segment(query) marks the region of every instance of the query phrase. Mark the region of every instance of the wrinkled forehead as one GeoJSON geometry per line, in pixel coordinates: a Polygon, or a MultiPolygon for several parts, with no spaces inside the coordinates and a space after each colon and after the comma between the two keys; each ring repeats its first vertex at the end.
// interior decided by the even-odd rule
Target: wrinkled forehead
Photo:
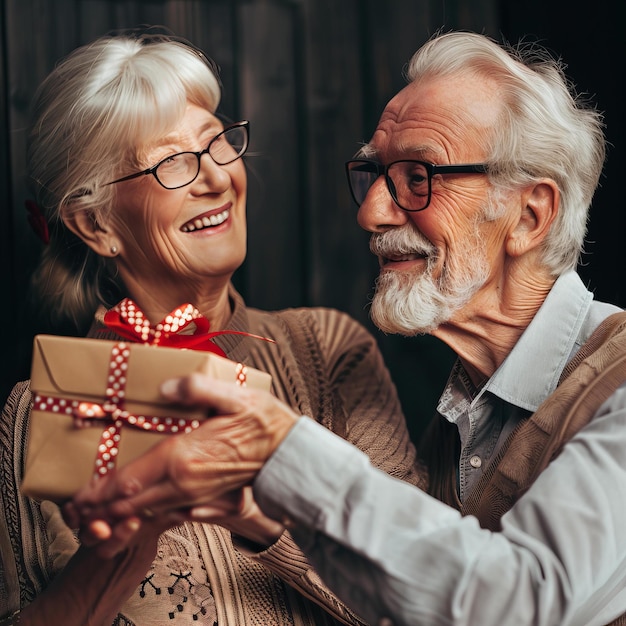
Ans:
{"type": "Polygon", "coordinates": [[[499,118],[501,106],[494,86],[483,80],[484,85],[479,89],[476,78],[452,77],[411,83],[398,93],[385,107],[373,136],[368,144],[362,150],[363,156],[384,161],[406,158],[419,159],[436,163],[475,162],[482,160],[486,155],[486,141],[499,118]]]}

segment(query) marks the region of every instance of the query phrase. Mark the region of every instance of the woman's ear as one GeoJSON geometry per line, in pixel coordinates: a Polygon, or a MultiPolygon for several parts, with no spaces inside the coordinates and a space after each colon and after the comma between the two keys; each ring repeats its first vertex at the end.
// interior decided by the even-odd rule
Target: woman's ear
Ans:
{"type": "Polygon", "coordinates": [[[100,225],[92,212],[85,210],[69,210],[65,207],[62,213],[62,218],[65,226],[77,236],[98,255],[108,257],[116,256],[118,250],[114,243],[115,238],[108,230],[100,225]]]}
{"type": "Polygon", "coordinates": [[[507,240],[506,251],[511,256],[520,256],[529,251],[539,247],[547,235],[558,213],[560,202],[560,194],[557,184],[551,179],[542,179],[524,190],[520,197],[520,212],[519,219],[512,229],[507,240]]]}

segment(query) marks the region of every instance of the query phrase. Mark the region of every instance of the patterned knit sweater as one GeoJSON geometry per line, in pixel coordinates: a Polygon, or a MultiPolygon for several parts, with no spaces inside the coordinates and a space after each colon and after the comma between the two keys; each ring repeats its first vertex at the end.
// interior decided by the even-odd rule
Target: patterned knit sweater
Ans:
{"type": "MultiPolygon", "coordinates": [[[[271,373],[273,393],[300,413],[311,417],[368,453],[374,464],[393,476],[420,485],[420,475],[397,395],[374,339],[363,327],[341,312],[329,309],[291,309],[272,313],[246,308],[239,294],[231,289],[233,315],[226,328],[274,338],[275,344],[235,335],[220,335],[216,340],[229,358],[271,373]]],[[[161,534],[156,558],[142,583],[119,610],[115,625],[149,626],[197,624],[227,626],[316,626],[342,623],[362,624],[361,620],[326,588],[286,531],[274,545],[259,553],[248,553],[234,545],[228,530],[209,524],[187,523],[161,534]]],[[[4,409],[0,424],[0,617],[31,602],[46,587],[77,547],[74,537],[50,502],[43,506],[19,493],[31,397],[27,381],[16,385],[4,409]]],[[[98,337],[114,340],[114,334],[99,332],[98,337]]]]}

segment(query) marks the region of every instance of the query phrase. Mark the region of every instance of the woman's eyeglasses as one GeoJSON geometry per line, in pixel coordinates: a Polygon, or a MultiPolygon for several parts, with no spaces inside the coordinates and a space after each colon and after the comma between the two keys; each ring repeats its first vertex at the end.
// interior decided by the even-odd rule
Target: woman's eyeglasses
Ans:
{"type": "Polygon", "coordinates": [[[155,165],[142,171],[134,173],[112,181],[107,184],[114,184],[133,179],[145,175],[153,175],[162,186],[167,189],[176,189],[191,184],[197,177],[200,171],[202,155],[208,154],[217,165],[226,165],[242,157],[248,148],[249,140],[249,121],[241,121],[226,128],[215,136],[209,143],[206,149],[198,152],[187,151],[174,154],[165,158],[155,165]]]}

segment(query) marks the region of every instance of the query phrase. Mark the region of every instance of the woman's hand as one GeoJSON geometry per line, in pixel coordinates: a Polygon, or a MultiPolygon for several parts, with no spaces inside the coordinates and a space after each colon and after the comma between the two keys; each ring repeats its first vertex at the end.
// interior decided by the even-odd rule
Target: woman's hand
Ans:
{"type": "Polygon", "coordinates": [[[30,604],[22,609],[19,622],[24,625],[39,626],[62,623],[68,626],[83,626],[87,624],[107,626],[111,624],[123,605],[146,575],[156,554],[158,538],[164,528],[164,520],[143,521],[142,532],[129,535],[123,549],[117,551],[115,556],[105,551],[101,555],[101,545],[94,548],[80,545],[73,551],[69,537],[73,536],[72,532],[63,522],[52,504],[46,502],[42,511],[48,530],[53,536],[50,555],[57,565],[62,565],[49,586],[30,604]]]}

